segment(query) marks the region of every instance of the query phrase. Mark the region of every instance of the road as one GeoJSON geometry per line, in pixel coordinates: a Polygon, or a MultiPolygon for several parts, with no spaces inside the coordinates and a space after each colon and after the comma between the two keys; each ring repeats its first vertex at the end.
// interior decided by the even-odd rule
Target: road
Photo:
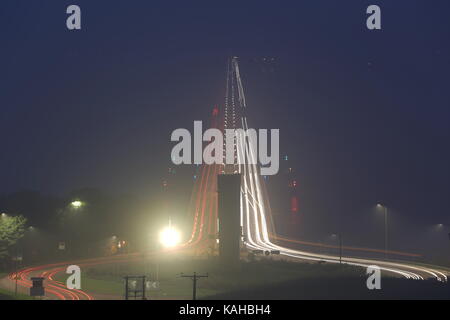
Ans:
{"type": "MultiPolygon", "coordinates": [[[[242,136],[238,146],[248,161],[241,161],[240,172],[243,176],[241,189],[241,203],[242,219],[241,224],[245,231],[246,245],[249,249],[268,250],[279,250],[282,255],[296,259],[311,261],[321,261],[331,263],[340,263],[339,256],[321,254],[293,249],[281,246],[272,241],[270,235],[275,233],[271,217],[270,207],[267,194],[256,164],[250,164],[255,162],[256,156],[252,152],[253,148],[249,147],[245,147],[246,142],[242,136]]],[[[358,258],[344,257],[344,264],[365,267],[373,265],[379,266],[381,270],[402,276],[409,279],[424,280],[422,279],[434,278],[440,281],[447,281],[448,272],[438,267],[435,268],[420,266],[416,264],[406,262],[402,263],[373,259],[362,259],[358,258]]],[[[245,117],[243,123],[246,130],[247,124],[245,117]]]]}
{"type": "Polygon", "coordinates": [[[71,290],[67,288],[65,283],[55,280],[55,275],[59,273],[64,273],[66,269],[69,265],[76,265],[81,268],[85,267],[117,263],[123,263],[141,260],[148,257],[140,254],[125,254],[108,257],[102,257],[98,258],[68,261],[25,268],[15,273],[11,273],[7,277],[0,280],[0,286],[13,292],[17,276],[17,281],[18,293],[29,295],[29,289],[32,285],[31,277],[44,277],[45,296],[42,299],[59,300],[93,300],[97,298],[104,299],[106,295],[91,294],[84,291],[75,289],[71,290]]]}

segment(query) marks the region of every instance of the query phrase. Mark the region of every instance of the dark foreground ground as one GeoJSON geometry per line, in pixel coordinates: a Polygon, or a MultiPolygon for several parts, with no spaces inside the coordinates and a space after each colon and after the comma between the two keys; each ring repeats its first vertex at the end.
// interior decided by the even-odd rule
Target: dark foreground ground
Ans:
{"type": "Polygon", "coordinates": [[[263,285],[255,288],[242,289],[238,291],[224,293],[208,297],[207,299],[255,299],[286,300],[309,299],[387,299],[391,300],[416,299],[446,300],[450,299],[450,284],[446,283],[441,283],[434,280],[427,280],[423,281],[402,279],[398,278],[385,278],[381,280],[381,290],[370,290],[366,288],[366,278],[351,277],[337,278],[329,277],[325,279],[321,278],[296,279],[276,284],[263,285]]]}
{"type": "MultiPolygon", "coordinates": [[[[240,268],[234,269],[225,267],[215,260],[200,260],[188,258],[170,258],[160,261],[159,272],[160,288],[159,292],[149,292],[148,297],[152,299],[191,299],[192,281],[179,276],[181,272],[188,273],[197,272],[201,274],[209,274],[208,278],[203,278],[198,281],[198,299],[273,299],[277,300],[296,299],[450,299],[450,284],[439,282],[435,280],[410,280],[394,277],[390,273],[381,272],[381,290],[369,290],[366,284],[367,278],[365,269],[346,265],[315,263],[300,263],[285,261],[263,259],[259,261],[241,263],[240,268]]],[[[119,274],[112,265],[98,267],[85,271],[84,285],[91,292],[101,292],[116,295],[119,299],[123,293],[123,277],[127,274],[139,274],[153,264],[130,263],[121,266],[119,274]]],[[[147,273],[151,279],[151,271],[147,273]]]]}
{"type": "MultiPolygon", "coordinates": [[[[225,267],[215,259],[194,259],[190,257],[173,256],[156,260],[131,261],[82,267],[82,290],[94,295],[95,299],[107,299],[122,300],[124,296],[124,276],[129,275],[146,275],[148,279],[155,281],[155,271],[157,271],[159,282],[159,289],[147,291],[147,298],[151,300],[192,300],[192,280],[181,277],[181,273],[190,274],[194,272],[209,276],[199,280],[197,286],[197,298],[208,300],[212,299],[223,300],[233,299],[244,300],[260,299],[265,300],[300,300],[325,299],[450,299],[450,284],[431,280],[420,281],[397,278],[386,272],[381,274],[381,290],[369,290],[366,285],[367,279],[365,269],[352,266],[321,263],[303,263],[266,259],[241,263],[238,267],[225,267]]],[[[13,292],[0,290],[0,299],[24,299],[29,297],[15,296],[13,292]]],[[[54,277],[65,284],[67,274],[61,272],[54,277]]]]}

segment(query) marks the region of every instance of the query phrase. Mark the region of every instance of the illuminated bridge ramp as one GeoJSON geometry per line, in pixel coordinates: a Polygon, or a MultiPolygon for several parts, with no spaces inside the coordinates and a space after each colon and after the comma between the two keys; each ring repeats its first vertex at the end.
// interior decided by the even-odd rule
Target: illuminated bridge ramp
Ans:
{"type": "MultiPolygon", "coordinates": [[[[339,263],[339,257],[283,247],[273,242],[271,236],[276,234],[274,227],[268,194],[258,166],[256,161],[257,157],[252,148],[252,141],[245,136],[241,130],[233,144],[234,156],[236,160],[234,164],[220,165],[202,165],[199,176],[195,184],[191,200],[191,211],[194,217],[194,227],[189,244],[194,244],[200,247],[212,247],[217,236],[217,174],[241,174],[240,211],[239,219],[245,246],[246,248],[266,251],[279,250],[281,255],[295,259],[339,263]]],[[[226,86],[224,107],[222,109],[214,108],[211,123],[211,127],[219,128],[223,133],[225,129],[241,129],[245,130],[249,128],[246,116],[246,110],[247,106],[237,57],[231,57],[228,62],[226,77],[226,86]]],[[[344,257],[346,264],[364,267],[371,265],[377,265],[383,270],[408,278],[414,279],[435,278],[442,281],[447,281],[447,273],[437,268],[432,268],[416,265],[412,263],[401,263],[377,260],[344,257]]],[[[223,163],[225,163],[226,140],[224,139],[224,152],[223,163]]]]}

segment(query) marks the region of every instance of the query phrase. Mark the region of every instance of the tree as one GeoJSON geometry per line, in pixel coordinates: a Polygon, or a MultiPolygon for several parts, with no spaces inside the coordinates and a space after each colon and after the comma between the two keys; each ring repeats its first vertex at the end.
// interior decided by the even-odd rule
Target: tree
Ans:
{"type": "Polygon", "coordinates": [[[16,244],[18,240],[24,236],[25,230],[26,218],[20,215],[18,216],[8,216],[4,215],[0,217],[0,260],[6,259],[10,254],[9,249],[16,244]]]}

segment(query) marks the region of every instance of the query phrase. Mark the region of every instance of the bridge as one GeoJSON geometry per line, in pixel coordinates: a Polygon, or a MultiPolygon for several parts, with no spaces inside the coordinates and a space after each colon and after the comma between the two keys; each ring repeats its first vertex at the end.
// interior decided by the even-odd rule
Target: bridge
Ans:
{"type": "MultiPolygon", "coordinates": [[[[219,174],[241,174],[240,206],[241,250],[250,252],[254,250],[269,251],[277,250],[284,259],[300,262],[323,262],[336,264],[341,263],[354,266],[367,267],[375,264],[382,270],[404,278],[420,280],[432,278],[442,281],[447,281],[447,271],[407,261],[400,262],[385,260],[350,257],[341,257],[330,254],[319,253],[312,249],[306,250],[294,249],[299,245],[313,247],[317,244],[304,241],[277,236],[274,224],[267,190],[257,164],[253,164],[256,157],[249,143],[253,143],[240,134],[234,143],[236,163],[232,165],[215,164],[209,165],[203,163],[194,184],[188,210],[193,218],[192,231],[186,242],[173,250],[192,250],[202,252],[214,249],[219,229],[218,220],[218,204],[217,183],[219,174]],[[282,245],[281,243],[293,245],[282,245]]],[[[81,290],[68,290],[63,283],[54,279],[55,274],[63,272],[68,265],[75,264],[84,267],[140,261],[158,253],[154,252],[141,253],[137,252],[108,257],[62,262],[27,268],[9,275],[9,282],[16,282],[22,292],[26,292],[31,285],[30,276],[42,276],[46,278],[47,297],[65,300],[75,300],[94,299],[94,296],[81,290]]],[[[237,57],[232,57],[228,62],[226,77],[226,91],[223,108],[214,108],[211,115],[210,127],[224,131],[226,129],[249,129],[246,114],[247,105],[237,57]]],[[[345,250],[353,250],[378,251],[374,249],[351,248],[345,250]]]]}
{"type": "MultiPolygon", "coordinates": [[[[279,243],[303,244],[314,245],[316,244],[276,236],[269,199],[265,183],[259,172],[259,167],[255,160],[257,156],[253,153],[255,149],[250,145],[252,141],[246,138],[242,133],[238,135],[233,148],[237,162],[233,165],[223,164],[202,165],[199,176],[194,185],[189,210],[194,219],[192,233],[186,245],[193,246],[202,250],[213,249],[218,230],[217,179],[218,174],[241,174],[240,211],[240,225],[242,229],[242,247],[248,250],[277,251],[286,258],[298,261],[311,261],[333,263],[344,263],[348,265],[364,267],[376,264],[382,270],[410,279],[422,280],[428,278],[434,278],[440,281],[447,281],[446,272],[438,269],[426,267],[412,263],[350,257],[343,257],[300,250],[280,245],[279,243]]],[[[232,58],[228,62],[226,77],[226,91],[223,108],[214,108],[211,117],[211,127],[222,130],[229,129],[249,129],[246,114],[247,105],[237,56],[232,58]]],[[[355,248],[347,248],[352,250],[378,251],[374,249],[355,248]]]]}

